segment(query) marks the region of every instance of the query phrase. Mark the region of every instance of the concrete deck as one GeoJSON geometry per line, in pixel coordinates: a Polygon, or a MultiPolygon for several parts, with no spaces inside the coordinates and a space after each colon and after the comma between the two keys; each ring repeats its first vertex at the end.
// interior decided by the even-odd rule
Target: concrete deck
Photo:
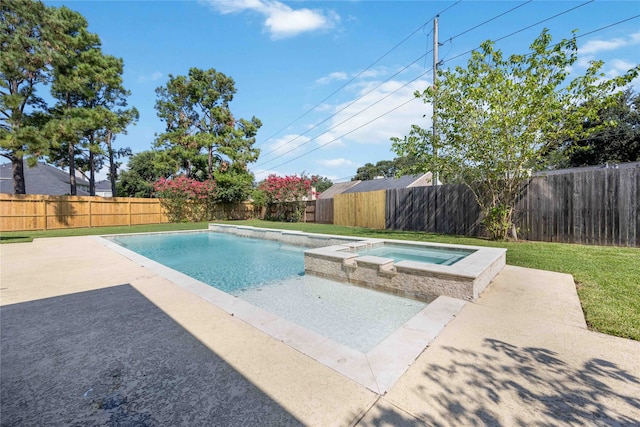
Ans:
{"type": "Polygon", "coordinates": [[[468,303],[384,396],[372,391],[220,309],[192,293],[87,237],[37,239],[33,243],[0,245],[1,387],[0,425],[78,424],[155,425],[316,425],[321,426],[480,425],[634,425],[640,418],[640,343],[587,331],[571,276],[507,266],[476,303],[468,303]]]}

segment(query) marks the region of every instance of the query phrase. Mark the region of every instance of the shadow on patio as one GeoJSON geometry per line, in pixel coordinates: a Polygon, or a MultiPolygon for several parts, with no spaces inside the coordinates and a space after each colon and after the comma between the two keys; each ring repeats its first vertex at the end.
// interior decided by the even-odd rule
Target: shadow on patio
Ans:
{"type": "Polygon", "coordinates": [[[1,386],[2,425],[105,425],[301,425],[297,419],[133,288],[127,284],[108,288],[17,304],[3,306],[1,312],[1,386]]]}

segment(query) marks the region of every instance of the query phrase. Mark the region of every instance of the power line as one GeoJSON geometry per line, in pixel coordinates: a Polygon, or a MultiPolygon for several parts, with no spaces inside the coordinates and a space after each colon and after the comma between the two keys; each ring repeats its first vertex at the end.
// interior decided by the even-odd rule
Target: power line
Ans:
{"type": "MultiPolygon", "coordinates": [[[[429,51],[417,58],[412,62],[401,69],[368,91],[356,98],[334,113],[312,127],[288,141],[284,145],[291,143],[315,129],[352,105],[366,96],[373,92],[384,84],[403,72],[433,51],[429,49],[429,51]]],[[[278,147],[264,153],[264,157],[270,154],[280,150],[283,147],[278,147]]],[[[301,145],[304,145],[310,141],[308,141],[301,145]]]]}
{"type": "Polygon", "coordinates": [[[516,6],[502,13],[482,22],[448,39],[450,41],[484,25],[513,11],[527,4],[532,2],[534,0],[529,0],[516,6]]]}
{"type": "MultiPolygon", "coordinates": [[[[268,156],[271,154],[281,150],[283,146],[291,143],[315,129],[366,96],[368,95],[384,84],[403,72],[423,58],[425,58],[434,50],[430,49],[412,62],[368,91],[358,97],[320,122],[316,124],[302,133],[297,135],[293,138],[283,144],[284,145],[263,153],[263,156],[268,156]]],[[[480,27],[521,7],[531,2],[533,0],[529,0],[478,24],[448,39],[448,43],[460,36],[480,27]]],[[[325,100],[330,97],[345,86],[357,78],[357,77],[363,73],[361,72],[340,88],[330,95],[325,100]]],[[[269,160],[264,161],[263,164],[283,156],[279,155],[269,160]]],[[[417,29],[412,34],[397,45],[398,46],[418,31],[417,29]]],[[[293,149],[292,151],[310,142],[308,141],[293,149]]],[[[443,12],[456,5],[455,4],[443,10],[443,12]]],[[[433,30],[431,30],[427,35],[433,34],[433,30]]],[[[422,29],[426,28],[426,24],[423,24],[422,29]]],[[[309,110],[310,111],[318,106],[319,104],[309,110]]],[[[261,144],[272,138],[271,137],[261,143],[261,144]]],[[[385,55],[378,59],[382,59],[385,55]]],[[[296,121],[302,117],[301,115],[296,121]]],[[[356,114],[356,115],[361,113],[362,111],[356,114]]],[[[285,128],[289,126],[288,124],[285,128]]]]}
{"type": "Polygon", "coordinates": [[[315,140],[319,137],[325,134],[339,126],[356,117],[363,112],[371,108],[379,103],[385,99],[389,97],[425,75],[433,69],[429,69],[411,80],[407,82],[395,90],[389,93],[382,98],[373,103],[346,119],[341,122],[336,124],[330,128],[311,139],[298,146],[295,147],[277,156],[263,162],[257,164],[256,166],[262,166],[288,154],[315,140]]]}
{"type": "Polygon", "coordinates": [[[289,163],[302,157],[318,150],[354,132],[388,114],[396,110],[417,99],[414,97],[409,100],[384,113],[369,121],[337,137],[332,140],[325,143],[311,150],[277,165],[272,167],[274,169],[289,163]]]}
{"type": "MultiPolygon", "coordinates": [[[[337,93],[343,89],[383,59],[406,41],[424,28],[426,24],[433,19],[433,17],[428,19],[428,20],[402,40],[372,63],[330,94],[329,95],[282,128],[266,139],[255,146],[257,147],[265,143],[296,122],[314,110],[337,93]]],[[[442,14],[459,4],[462,0],[458,0],[453,4],[438,12],[435,16],[442,14]]]]}
{"type": "MultiPolygon", "coordinates": [[[[545,22],[553,19],[577,9],[591,3],[596,0],[590,0],[588,1],[559,13],[530,25],[494,40],[491,41],[495,43],[505,39],[519,33],[545,22]]],[[[472,49],[457,55],[448,59],[447,61],[453,60],[470,53],[479,47],[476,47],[472,49]]]]}
{"type": "MultiPolygon", "coordinates": [[[[337,137],[315,148],[277,165],[271,168],[276,168],[282,166],[318,150],[352,133],[407,104],[417,98],[414,97],[398,106],[357,127],[356,128],[337,137]]],[[[562,15],[590,3],[595,0],[589,1],[531,25],[502,37],[494,41],[499,41],[546,21],[562,15]]],[[[640,15],[634,15],[634,16],[621,20],[615,22],[588,32],[576,37],[577,38],[583,37],[640,17],[640,15]]],[[[328,130],[330,130],[347,121],[396,92],[410,83],[416,80],[431,70],[430,69],[413,80],[407,83],[400,88],[363,110],[328,130]]],[[[301,147],[301,145],[293,149],[261,164],[255,166],[263,165],[272,161],[301,147]]],[[[450,59],[451,60],[472,52],[477,48],[473,49],[450,59]]],[[[304,144],[304,145],[316,139],[329,131],[325,131],[304,144]]]]}

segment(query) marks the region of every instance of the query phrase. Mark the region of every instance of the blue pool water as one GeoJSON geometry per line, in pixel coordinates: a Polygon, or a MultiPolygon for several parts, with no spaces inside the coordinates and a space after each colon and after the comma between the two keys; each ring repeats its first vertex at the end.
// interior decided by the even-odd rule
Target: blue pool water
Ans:
{"type": "Polygon", "coordinates": [[[154,234],[132,236],[119,236],[111,239],[120,245],[162,264],[233,295],[247,289],[293,276],[304,275],[304,248],[261,239],[243,238],[227,234],[207,232],[198,232],[194,233],[154,234]]]}
{"type": "Polygon", "coordinates": [[[474,252],[473,250],[457,249],[433,247],[415,247],[407,245],[385,243],[383,246],[358,251],[358,255],[368,255],[391,258],[396,262],[405,260],[444,265],[451,265],[459,261],[474,252]]]}
{"type": "Polygon", "coordinates": [[[170,233],[109,237],[109,239],[130,250],[235,296],[254,305],[365,354],[426,307],[425,303],[304,274],[304,248],[267,240],[245,238],[223,233],[205,232],[189,233],[170,233]]]}

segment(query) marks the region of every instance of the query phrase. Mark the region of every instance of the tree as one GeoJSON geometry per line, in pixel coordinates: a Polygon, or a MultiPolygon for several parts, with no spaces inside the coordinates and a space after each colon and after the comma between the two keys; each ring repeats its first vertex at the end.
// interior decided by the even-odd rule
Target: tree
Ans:
{"type": "Polygon", "coordinates": [[[48,140],[42,136],[42,126],[46,121],[42,113],[46,106],[44,100],[36,94],[37,87],[49,81],[51,64],[60,54],[61,39],[59,22],[53,8],[48,8],[41,2],[26,0],[3,0],[0,4],[0,45],[2,49],[0,60],[0,155],[11,161],[15,194],[25,194],[24,165],[24,155],[31,155],[37,158],[47,152],[48,140]]]}
{"type": "Polygon", "coordinates": [[[170,76],[167,85],[156,89],[157,98],[156,107],[158,115],[166,124],[166,131],[158,137],[157,145],[172,151],[174,155],[182,160],[183,167],[188,175],[195,176],[193,165],[203,150],[206,157],[206,175],[211,180],[215,167],[223,162],[236,163],[243,167],[257,160],[260,151],[253,147],[258,129],[263,125],[255,116],[251,120],[235,119],[230,110],[229,105],[236,91],[233,79],[213,69],[205,70],[191,68],[187,76],[170,76]]]}
{"type": "Polygon", "coordinates": [[[390,161],[388,160],[383,160],[379,161],[374,165],[370,163],[366,163],[365,165],[358,168],[356,174],[352,180],[371,180],[381,176],[387,178],[395,177],[396,176],[415,172],[411,170],[415,163],[415,159],[403,156],[390,161]]]}
{"type": "Polygon", "coordinates": [[[327,177],[323,177],[318,175],[313,175],[311,178],[312,181],[317,193],[321,193],[325,191],[332,186],[333,186],[333,184],[332,180],[327,177]]]}
{"type": "Polygon", "coordinates": [[[622,87],[638,74],[639,66],[621,76],[606,81],[601,71],[602,61],[593,61],[583,75],[568,80],[570,69],[577,59],[577,46],[575,36],[552,45],[547,29],[530,45],[530,52],[525,55],[512,55],[507,58],[489,41],[484,42],[478,51],[474,51],[466,68],[457,67],[453,70],[439,69],[438,87],[414,94],[426,103],[438,102],[438,132],[435,136],[415,124],[405,138],[392,138],[394,151],[400,155],[415,156],[421,168],[438,172],[444,182],[462,182],[470,187],[484,215],[484,223],[492,238],[506,238],[510,232],[515,239],[517,235],[513,221],[514,207],[523,185],[531,175],[532,169],[544,167],[545,154],[561,145],[564,141],[586,138],[601,130],[603,126],[585,127],[584,122],[596,120],[598,112],[615,104],[621,93],[615,93],[616,89],[622,87]]]}
{"type": "MultiPolygon", "coordinates": [[[[53,62],[53,78],[51,94],[58,102],[51,110],[52,119],[49,124],[49,134],[55,142],[58,149],[67,155],[66,165],[69,169],[70,187],[70,195],[76,195],[75,166],[76,157],[82,150],[81,144],[94,127],[97,111],[92,109],[90,101],[95,95],[92,83],[100,79],[100,62],[103,56],[100,47],[100,40],[98,36],[88,31],[88,23],[82,15],[63,6],[55,11],[64,24],[62,32],[64,41],[64,53],[53,62]]],[[[62,157],[59,152],[53,154],[51,158],[59,165],[62,157]]]]}
{"type": "Polygon", "coordinates": [[[91,123],[85,134],[88,141],[88,162],[90,190],[90,195],[95,195],[95,171],[100,169],[97,165],[103,163],[105,154],[108,158],[111,184],[113,197],[117,195],[116,182],[118,165],[115,158],[132,154],[129,148],[115,149],[113,145],[113,140],[118,133],[125,133],[128,126],[138,120],[139,114],[136,108],[122,109],[127,106],[127,98],[131,93],[122,86],[123,63],[122,59],[107,55],[102,55],[99,50],[95,55],[96,63],[91,64],[93,73],[86,83],[90,88],[87,98],[80,100],[80,105],[91,110],[91,123]],[[101,149],[103,143],[106,150],[101,149]]]}
{"type": "Polygon", "coordinates": [[[234,166],[229,166],[224,162],[218,169],[214,171],[214,175],[217,185],[216,201],[227,208],[234,204],[246,201],[251,193],[253,187],[254,175],[245,169],[234,166]]]}
{"type": "Polygon", "coordinates": [[[129,158],[127,169],[119,174],[117,186],[117,194],[129,197],[141,197],[148,198],[153,196],[154,192],[154,183],[161,178],[169,178],[175,175],[178,170],[178,164],[175,158],[171,157],[167,152],[150,150],[134,154],[129,158]]]}
{"type": "Polygon", "coordinates": [[[564,143],[557,152],[550,153],[552,163],[555,156],[560,158],[554,163],[558,167],[574,167],[612,163],[618,163],[640,161],[640,94],[634,94],[629,88],[613,105],[598,112],[597,120],[586,120],[585,127],[590,128],[610,124],[616,124],[607,127],[585,139],[571,140],[564,143]]]}

